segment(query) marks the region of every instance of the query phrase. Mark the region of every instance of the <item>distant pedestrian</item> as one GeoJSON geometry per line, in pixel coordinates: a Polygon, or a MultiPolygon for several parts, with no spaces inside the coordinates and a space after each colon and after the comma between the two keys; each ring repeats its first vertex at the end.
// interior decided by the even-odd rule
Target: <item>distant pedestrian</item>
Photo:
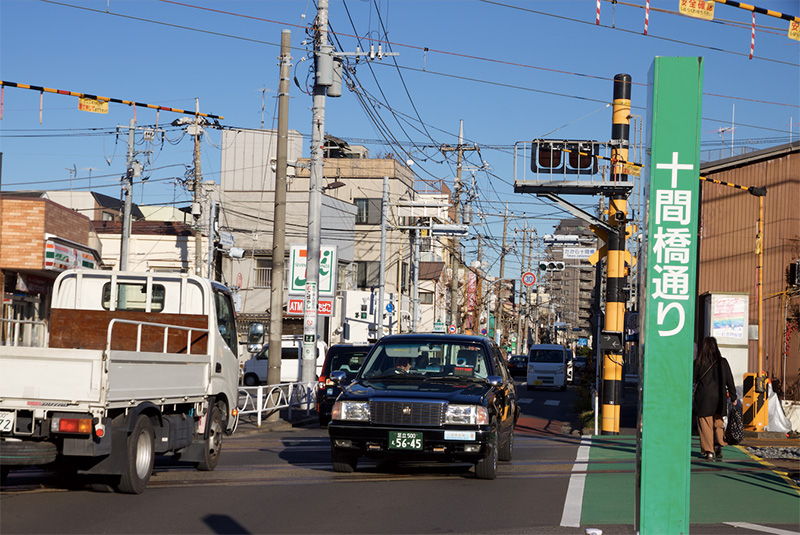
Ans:
{"type": "Polygon", "coordinates": [[[727,415],[727,395],[734,404],[737,398],[735,386],[731,370],[727,360],[721,356],[716,339],[712,337],[706,337],[703,341],[697,358],[694,365],[693,376],[696,387],[694,398],[694,403],[700,437],[701,453],[706,460],[714,460],[714,456],[723,458],[721,447],[727,444],[724,439],[723,417],[727,415]]]}

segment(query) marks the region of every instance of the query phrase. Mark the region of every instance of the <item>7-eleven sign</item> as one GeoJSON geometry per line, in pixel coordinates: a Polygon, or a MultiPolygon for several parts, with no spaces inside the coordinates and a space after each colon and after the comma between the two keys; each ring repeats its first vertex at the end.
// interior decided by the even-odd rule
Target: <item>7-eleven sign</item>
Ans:
{"type": "MultiPolygon", "coordinates": [[[[320,251],[318,296],[335,297],[337,274],[337,261],[336,246],[321,246],[320,251]]],[[[307,254],[306,247],[298,245],[294,245],[290,247],[289,295],[301,295],[305,294],[307,254]]]]}

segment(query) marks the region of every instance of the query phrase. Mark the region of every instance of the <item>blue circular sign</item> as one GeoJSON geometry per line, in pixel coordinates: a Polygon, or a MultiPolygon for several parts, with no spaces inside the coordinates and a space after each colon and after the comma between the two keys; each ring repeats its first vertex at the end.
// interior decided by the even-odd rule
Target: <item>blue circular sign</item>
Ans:
{"type": "Polygon", "coordinates": [[[486,328],[482,328],[481,330],[481,334],[484,335],[486,335],[488,332],[486,328]]]}
{"type": "Polygon", "coordinates": [[[394,309],[394,307],[392,303],[388,303],[386,306],[386,310],[388,313],[392,313],[394,309]]]}

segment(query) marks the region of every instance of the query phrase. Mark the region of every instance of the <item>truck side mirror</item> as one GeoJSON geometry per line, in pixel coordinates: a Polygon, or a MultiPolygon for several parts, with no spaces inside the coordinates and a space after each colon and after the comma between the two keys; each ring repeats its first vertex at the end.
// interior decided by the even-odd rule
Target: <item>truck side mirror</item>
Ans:
{"type": "Polygon", "coordinates": [[[263,344],[265,333],[265,327],[263,323],[256,322],[256,323],[251,324],[248,336],[248,341],[247,350],[251,353],[259,353],[263,348],[263,344]]]}

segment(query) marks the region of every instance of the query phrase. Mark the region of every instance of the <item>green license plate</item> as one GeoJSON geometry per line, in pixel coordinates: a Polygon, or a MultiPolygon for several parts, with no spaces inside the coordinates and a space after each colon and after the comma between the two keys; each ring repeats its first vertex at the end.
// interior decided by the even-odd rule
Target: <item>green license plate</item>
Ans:
{"type": "Polygon", "coordinates": [[[407,432],[389,431],[389,449],[412,450],[422,450],[422,432],[407,432]]]}

